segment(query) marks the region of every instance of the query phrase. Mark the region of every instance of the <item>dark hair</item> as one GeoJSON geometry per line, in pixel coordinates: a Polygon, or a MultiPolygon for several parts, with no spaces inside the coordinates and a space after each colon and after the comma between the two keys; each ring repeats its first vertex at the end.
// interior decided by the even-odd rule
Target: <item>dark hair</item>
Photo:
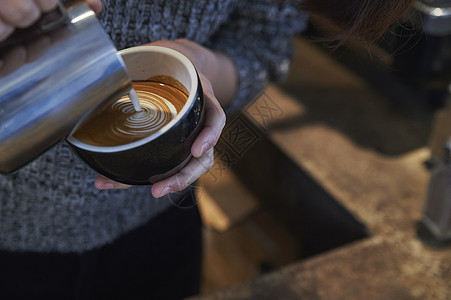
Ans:
{"type": "Polygon", "coordinates": [[[299,8],[325,19],[338,27],[338,32],[333,34],[329,40],[342,41],[352,37],[368,41],[373,41],[379,37],[390,28],[390,26],[397,22],[412,4],[414,0],[299,0],[298,3],[299,8]]]}

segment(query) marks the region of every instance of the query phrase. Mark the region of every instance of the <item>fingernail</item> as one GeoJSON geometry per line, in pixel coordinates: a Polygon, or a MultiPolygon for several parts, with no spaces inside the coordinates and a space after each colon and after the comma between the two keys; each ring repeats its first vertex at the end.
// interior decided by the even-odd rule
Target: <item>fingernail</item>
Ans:
{"type": "Polygon", "coordinates": [[[205,153],[208,149],[209,151],[210,145],[209,143],[204,143],[201,148],[200,156],[204,154],[205,154],[205,153]]]}
{"type": "Polygon", "coordinates": [[[172,188],[170,186],[166,186],[162,191],[160,195],[160,197],[162,197],[168,195],[170,192],[171,194],[172,188]]]}
{"type": "Polygon", "coordinates": [[[114,189],[114,185],[110,183],[107,183],[102,186],[102,190],[114,189]]]}

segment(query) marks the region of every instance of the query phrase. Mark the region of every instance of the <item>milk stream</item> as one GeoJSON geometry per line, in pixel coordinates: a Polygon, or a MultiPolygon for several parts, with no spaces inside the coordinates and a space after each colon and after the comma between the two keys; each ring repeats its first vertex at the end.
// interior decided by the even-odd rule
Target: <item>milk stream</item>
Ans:
{"type": "Polygon", "coordinates": [[[140,105],[139,98],[136,91],[132,88],[129,93],[129,97],[133,105],[135,110],[137,111],[141,111],[142,109],[140,105]]]}

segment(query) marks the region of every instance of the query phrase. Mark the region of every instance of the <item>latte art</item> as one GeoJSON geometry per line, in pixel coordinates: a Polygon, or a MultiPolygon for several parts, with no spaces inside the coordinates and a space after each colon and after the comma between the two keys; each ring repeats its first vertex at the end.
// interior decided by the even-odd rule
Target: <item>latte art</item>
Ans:
{"type": "Polygon", "coordinates": [[[137,138],[141,138],[149,135],[165,125],[177,115],[177,111],[174,105],[166,99],[155,94],[141,92],[137,94],[140,100],[141,111],[136,111],[136,110],[128,98],[120,100],[111,107],[111,110],[118,113],[117,119],[114,120],[109,124],[110,128],[106,133],[109,131],[115,135],[123,137],[128,136],[133,136],[137,138]]]}
{"type": "Polygon", "coordinates": [[[142,81],[138,82],[133,82],[133,87],[139,98],[139,102],[142,110],[137,112],[130,99],[127,95],[123,97],[81,125],[79,129],[74,133],[74,137],[85,143],[97,146],[114,146],[121,145],[136,141],[151,135],[156,132],[171,121],[180,111],[187,100],[188,96],[180,90],[169,85],[157,82],[147,81],[142,81]]]}

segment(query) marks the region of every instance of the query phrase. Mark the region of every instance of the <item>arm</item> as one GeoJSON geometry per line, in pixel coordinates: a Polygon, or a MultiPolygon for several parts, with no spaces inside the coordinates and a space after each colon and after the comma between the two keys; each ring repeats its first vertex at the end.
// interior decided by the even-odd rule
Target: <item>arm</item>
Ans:
{"type": "MultiPolygon", "coordinates": [[[[174,41],[159,41],[151,44],[172,48],[182,53],[192,61],[198,70],[202,72],[210,81],[216,96],[223,107],[230,110],[236,110],[253,100],[262,92],[269,81],[279,81],[285,78],[292,55],[292,37],[305,28],[307,21],[307,14],[295,7],[287,4],[277,4],[277,1],[269,0],[249,0],[240,2],[230,17],[207,44],[202,46],[188,40],[182,39],[174,41]]],[[[289,3],[289,1],[278,1],[282,3],[289,3]]]]}
{"type": "Polygon", "coordinates": [[[293,52],[292,45],[292,39],[294,35],[303,30],[307,23],[307,14],[291,5],[292,1],[256,0],[238,1],[237,7],[233,12],[227,22],[223,24],[216,34],[206,46],[216,51],[222,52],[231,59],[236,68],[238,80],[237,94],[233,102],[225,108],[229,111],[237,111],[253,100],[263,91],[267,83],[271,81],[280,81],[284,79],[288,72],[293,52]]]}

